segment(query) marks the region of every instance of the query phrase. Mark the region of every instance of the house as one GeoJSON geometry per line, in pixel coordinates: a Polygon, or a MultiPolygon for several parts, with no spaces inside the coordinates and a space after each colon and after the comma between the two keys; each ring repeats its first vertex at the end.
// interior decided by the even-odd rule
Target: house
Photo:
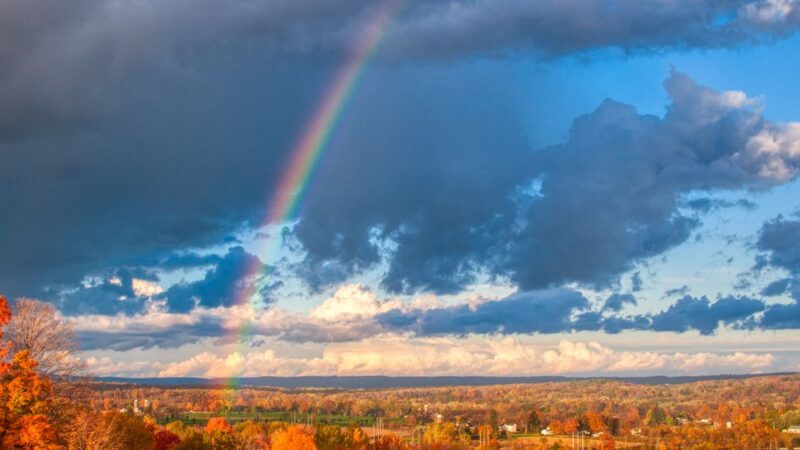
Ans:
{"type": "Polygon", "coordinates": [[[541,430],[540,434],[544,436],[552,435],[554,434],[553,431],[551,431],[549,427],[548,428],[541,430]]]}
{"type": "Polygon", "coordinates": [[[513,433],[517,433],[517,424],[515,423],[511,423],[509,424],[504,424],[499,426],[499,430],[500,432],[513,433]]]}
{"type": "Polygon", "coordinates": [[[789,426],[788,429],[784,430],[783,431],[783,432],[795,434],[800,434],[800,425],[792,425],[794,426],[789,426]]]}

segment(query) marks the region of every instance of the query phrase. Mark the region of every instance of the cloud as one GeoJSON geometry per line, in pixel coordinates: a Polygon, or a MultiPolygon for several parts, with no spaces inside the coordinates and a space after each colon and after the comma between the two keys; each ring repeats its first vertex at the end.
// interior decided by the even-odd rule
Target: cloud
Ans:
{"type": "Polygon", "coordinates": [[[466,305],[458,305],[422,311],[417,310],[409,311],[396,310],[387,312],[379,317],[379,322],[387,326],[398,330],[411,331],[420,336],[443,335],[491,334],[498,333],[510,334],[515,333],[554,333],[569,330],[573,325],[571,317],[574,312],[585,309],[589,306],[588,300],[580,293],[566,289],[555,289],[547,291],[516,294],[500,300],[484,302],[474,306],[466,305]]]}
{"type": "Polygon", "coordinates": [[[696,298],[687,295],[659,313],[648,315],[623,316],[619,315],[603,315],[605,311],[618,312],[624,303],[635,301],[632,296],[612,296],[600,311],[591,310],[588,300],[579,292],[565,289],[516,294],[496,301],[488,301],[473,307],[466,305],[448,306],[424,311],[410,310],[393,310],[379,316],[378,320],[385,326],[391,329],[413,333],[418,336],[438,336],[443,335],[561,333],[576,331],[605,331],[609,333],[618,333],[625,330],[645,330],[681,333],[694,330],[705,336],[715,333],[720,326],[741,327],[770,327],[766,322],[758,322],[754,315],[769,309],[762,301],[744,297],[729,297],[721,298],[712,303],[706,297],[696,298]]]}
{"type": "Polygon", "coordinates": [[[764,329],[796,329],[800,328],[800,300],[795,293],[795,298],[793,303],[785,304],[775,304],[768,307],[764,313],[763,317],[758,325],[764,329]]]}
{"type": "MultiPolygon", "coordinates": [[[[4,5],[0,26],[8,37],[0,47],[0,176],[5,182],[0,198],[6,212],[0,220],[0,286],[6,294],[52,297],[82,280],[117,268],[176,263],[170,255],[229,242],[232,234],[259,224],[271,186],[325,83],[381,5],[366,0],[201,2],[178,0],[122,3],[99,0],[80,0],[67,7],[57,2],[12,0],[4,5]]],[[[796,2],[684,1],[653,4],[620,0],[605,8],[593,2],[416,1],[399,9],[375,70],[412,74],[413,82],[390,79],[361,114],[370,117],[371,136],[358,136],[345,122],[337,134],[337,155],[326,162],[295,233],[310,257],[297,269],[313,287],[326,286],[391,259],[384,285],[392,291],[456,292],[482,275],[510,277],[525,290],[558,284],[564,280],[605,283],[640,260],[684,241],[698,221],[675,213],[673,196],[697,188],[699,178],[720,181],[716,174],[685,172],[694,182],[677,183],[678,164],[693,160],[663,151],[639,158],[629,147],[593,151],[602,164],[593,172],[580,157],[575,180],[565,175],[566,162],[579,153],[580,134],[603,127],[606,147],[614,144],[611,130],[632,134],[649,143],[668,136],[675,113],[660,119],[637,115],[629,108],[610,102],[582,121],[574,128],[572,141],[558,148],[532,153],[514,110],[499,95],[480,99],[473,84],[417,82],[419,60],[524,53],[558,56],[614,47],[629,52],[761,42],[793,32],[797,21],[796,2]],[[565,233],[583,231],[563,214],[545,220],[555,206],[577,209],[599,199],[580,198],[559,184],[577,180],[606,184],[602,191],[623,197],[645,191],[653,193],[654,207],[607,205],[622,218],[617,222],[589,208],[602,228],[584,239],[590,243],[586,261],[558,261],[557,243],[543,246],[541,236],[566,224],[565,233]],[[655,172],[662,166],[671,177],[631,177],[626,171],[655,172]],[[541,182],[543,198],[532,197],[527,189],[534,180],[541,182]],[[631,180],[636,186],[610,183],[612,177],[631,180]],[[385,64],[387,60],[415,61],[409,66],[385,64]],[[615,156],[628,163],[613,171],[615,156]],[[656,136],[643,136],[650,129],[663,130],[656,136]],[[542,254],[531,265],[530,254],[542,254]]],[[[712,137],[749,135],[740,115],[755,123],[751,145],[734,164],[761,178],[780,182],[794,173],[796,126],[763,123],[760,114],[743,112],[742,95],[711,93],[696,107],[726,113],[717,120],[695,122],[712,137]]],[[[679,100],[671,86],[675,111],[685,111],[701,88],[688,86],[689,94],[679,100]]],[[[695,135],[682,135],[666,143],[681,143],[695,135]]],[[[751,187],[740,180],[730,187],[751,187]]]]}
{"type": "Polygon", "coordinates": [[[637,305],[637,300],[633,295],[629,294],[624,294],[614,293],[607,298],[602,309],[612,311],[620,311],[626,304],[637,305]]]}
{"type": "MultiPolygon", "coordinates": [[[[107,348],[122,351],[137,348],[175,348],[206,339],[219,343],[225,343],[240,338],[243,330],[247,329],[250,336],[274,337],[291,342],[330,342],[351,341],[378,335],[386,331],[374,318],[381,313],[405,307],[400,301],[392,299],[378,300],[373,292],[361,285],[354,284],[342,286],[330,297],[306,314],[302,314],[277,307],[259,307],[249,304],[238,305],[232,304],[226,294],[224,302],[200,301],[195,308],[174,308],[166,301],[144,303],[140,311],[130,313],[117,311],[116,314],[92,313],[66,317],[73,323],[79,335],[82,350],[91,350],[107,348]]],[[[201,292],[201,288],[181,287],[183,291],[201,292]]],[[[197,283],[206,283],[207,277],[197,283]]]]}
{"type": "Polygon", "coordinates": [[[643,281],[641,277],[641,275],[639,271],[632,273],[631,280],[631,290],[634,292],[638,292],[642,290],[643,286],[643,281]]]}
{"type": "MultiPolygon", "coordinates": [[[[0,49],[4,64],[0,74],[0,130],[19,133],[34,122],[50,126],[98,115],[104,103],[122,101],[112,95],[121,88],[147,94],[149,81],[196,79],[211,64],[231,61],[224,55],[251,56],[250,51],[275,57],[328,59],[346,53],[384,4],[365,0],[305,1],[234,0],[223,5],[207,0],[143,1],[131,4],[99,0],[78,0],[68,8],[54,0],[35,2],[16,0],[6,3],[0,25],[9,37],[0,49]]],[[[383,53],[394,60],[448,59],[527,54],[555,57],[601,49],[617,49],[627,53],[690,48],[714,48],[764,42],[794,33],[800,23],[800,7],[795,0],[753,0],[646,2],[615,0],[601,4],[589,0],[528,2],[519,0],[431,1],[403,2],[393,20],[383,53]]]]}
{"type": "Polygon", "coordinates": [[[763,288],[760,294],[764,296],[777,296],[786,293],[789,289],[793,280],[789,278],[784,278],[771,282],[770,284],[763,288]]]}
{"type": "Polygon", "coordinates": [[[800,220],[788,220],[782,216],[778,216],[764,224],[760,230],[756,248],[765,253],[765,258],[760,265],[767,265],[786,270],[786,271],[795,276],[800,275],[800,220]]]}
{"type": "Polygon", "coordinates": [[[398,24],[397,38],[388,44],[404,55],[419,55],[430,58],[451,58],[463,55],[487,54],[497,56],[532,53],[548,56],[557,56],[599,49],[618,49],[628,53],[662,49],[711,48],[763,41],[794,32],[800,23],[800,6],[794,0],[740,1],[708,1],[686,0],[666,2],[644,2],[616,0],[599,4],[590,0],[568,1],[549,0],[536,2],[513,0],[479,0],[442,2],[428,6],[426,11],[398,24]]]}
{"type": "MultiPolygon", "coordinates": [[[[237,301],[241,301],[242,297],[257,294],[258,286],[266,267],[257,256],[248,253],[241,247],[231,247],[225,256],[219,261],[217,265],[208,270],[203,278],[197,281],[177,284],[169,288],[164,294],[167,304],[172,311],[185,312],[201,305],[206,307],[229,306],[237,301]]],[[[262,294],[259,298],[267,298],[262,294]]]]}
{"type": "MultiPolygon", "coordinates": [[[[384,261],[389,266],[382,284],[391,292],[433,291],[439,293],[457,292],[483,274],[509,280],[523,290],[541,289],[575,282],[601,288],[617,283],[619,275],[634,268],[636,264],[685,242],[702,221],[698,212],[682,208],[686,194],[741,189],[766,189],[794,178],[799,166],[788,142],[772,153],[761,150],[762,134],[778,125],[764,119],[759,102],[738,91],[719,92],[699,85],[686,75],[674,71],[664,84],[671,100],[664,117],[638,114],[633,107],[608,100],[591,113],[576,119],[564,143],[529,153],[512,151],[501,158],[488,158],[482,147],[476,150],[474,136],[469,144],[446,146],[460,150],[457,172],[429,172],[425,162],[406,171],[405,161],[415,153],[404,154],[389,162],[358,150],[372,147],[348,141],[351,154],[341,155],[343,165],[319,173],[318,189],[311,195],[295,234],[307,253],[299,272],[304,277],[329,263],[345,268],[347,276],[384,261]],[[346,184],[350,173],[360,173],[358,194],[339,195],[337,187],[346,184]],[[768,168],[779,166],[787,168],[778,172],[768,168]]],[[[438,135],[449,136],[444,129],[438,135]]]]}
{"type": "Polygon", "coordinates": [[[219,346],[243,339],[265,338],[298,344],[307,343],[325,344],[351,342],[397,334],[420,338],[491,336],[513,336],[591,331],[615,334],[628,330],[677,333],[696,332],[704,336],[713,335],[721,328],[759,330],[800,328],[800,310],[796,304],[768,304],[760,300],[744,297],[722,297],[713,302],[704,297],[685,296],[658,313],[626,315],[620,312],[623,306],[635,300],[629,295],[613,295],[597,310],[581,292],[564,288],[517,293],[498,299],[473,298],[469,297],[447,302],[432,296],[422,296],[406,302],[394,298],[378,299],[374,292],[361,284],[347,284],[339,287],[333,294],[307,313],[291,311],[278,306],[258,307],[250,304],[205,306],[201,304],[195,308],[177,312],[170,310],[165,300],[145,302],[141,312],[94,313],[68,317],[78,333],[83,350],[111,349],[121,351],[137,348],[177,348],[191,343],[209,342],[219,346]]]}
{"type": "Polygon", "coordinates": [[[120,313],[131,314],[143,310],[148,300],[149,294],[159,291],[160,287],[153,281],[137,277],[151,277],[148,273],[124,269],[119,269],[103,276],[85,279],[78,287],[65,293],[58,298],[57,305],[64,314],[71,315],[94,314],[115,314],[120,313]]]}
{"type": "Polygon", "coordinates": [[[694,329],[705,335],[713,334],[722,323],[733,324],[740,322],[765,309],[764,303],[758,300],[742,297],[727,297],[719,299],[712,304],[706,297],[696,298],[685,296],[672,305],[668,309],[657,314],[652,317],[652,330],[657,331],[664,331],[683,332],[694,329]]]}
{"type": "Polygon", "coordinates": [[[121,366],[108,360],[94,358],[88,365],[97,375],[119,375],[138,371],[138,375],[222,377],[237,375],[247,376],[346,375],[543,375],[609,373],[616,374],[698,374],[719,373],[721,369],[728,373],[749,373],[767,370],[776,362],[770,353],[674,353],[627,351],[618,351],[597,343],[564,340],[554,346],[539,346],[523,343],[511,337],[467,341],[450,338],[409,339],[403,336],[387,336],[353,343],[328,345],[319,356],[300,358],[281,356],[271,349],[217,354],[206,350],[185,360],[165,363],[139,363],[121,366]]]}

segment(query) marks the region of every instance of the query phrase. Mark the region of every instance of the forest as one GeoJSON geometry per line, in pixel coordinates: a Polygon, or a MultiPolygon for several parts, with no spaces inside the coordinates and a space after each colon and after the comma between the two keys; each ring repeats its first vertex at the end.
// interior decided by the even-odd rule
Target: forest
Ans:
{"type": "Polygon", "coordinates": [[[13,308],[0,296],[0,443],[3,449],[95,449],[174,450],[185,449],[358,450],[499,449],[761,449],[800,448],[800,408],[800,374],[767,375],[743,379],[727,379],[678,384],[646,385],[614,380],[591,379],[519,385],[375,389],[343,389],[206,386],[150,386],[96,381],[82,372],[69,326],[60,321],[52,306],[32,300],[18,299],[13,308]]]}

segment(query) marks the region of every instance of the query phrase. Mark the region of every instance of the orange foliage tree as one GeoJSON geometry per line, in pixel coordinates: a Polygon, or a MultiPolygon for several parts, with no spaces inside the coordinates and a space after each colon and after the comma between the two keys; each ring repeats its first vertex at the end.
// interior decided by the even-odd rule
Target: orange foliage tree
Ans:
{"type": "Polygon", "coordinates": [[[0,446],[4,449],[57,449],[55,431],[46,414],[50,406],[52,386],[48,379],[39,375],[36,370],[37,364],[25,350],[10,356],[11,344],[3,339],[2,328],[11,321],[11,311],[5,298],[0,295],[0,446]]]}
{"type": "Polygon", "coordinates": [[[284,430],[275,432],[271,437],[271,450],[316,450],[316,446],[312,430],[307,427],[301,426],[290,426],[284,430]]]}
{"type": "Polygon", "coordinates": [[[232,432],[232,427],[228,423],[225,418],[221,417],[215,417],[208,420],[205,429],[205,433],[212,433],[216,431],[227,432],[232,432]]]}

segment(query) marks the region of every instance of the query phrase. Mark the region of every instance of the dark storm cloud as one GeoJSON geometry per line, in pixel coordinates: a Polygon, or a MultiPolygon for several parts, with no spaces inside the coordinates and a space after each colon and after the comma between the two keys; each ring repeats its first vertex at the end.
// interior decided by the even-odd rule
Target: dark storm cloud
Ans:
{"type": "Polygon", "coordinates": [[[198,306],[211,308],[221,306],[231,306],[243,293],[252,292],[254,284],[258,283],[266,267],[257,256],[248,253],[241,247],[232,247],[219,263],[208,271],[204,277],[198,281],[175,284],[163,294],[171,311],[180,312],[187,312],[198,306]]]}
{"type": "Polygon", "coordinates": [[[420,336],[448,334],[464,335],[474,333],[479,334],[508,333],[556,333],[571,329],[575,326],[571,317],[574,312],[588,308],[589,302],[581,293],[567,289],[556,289],[548,291],[516,294],[501,300],[482,303],[474,307],[464,305],[405,313],[397,310],[388,312],[380,317],[379,321],[389,327],[413,332],[420,336]]]}
{"type": "Polygon", "coordinates": [[[784,278],[772,282],[762,289],[763,290],[759,293],[764,296],[777,296],[786,293],[791,285],[792,280],[789,278],[784,278]]]}
{"type": "Polygon", "coordinates": [[[697,298],[685,296],[672,305],[666,310],[651,317],[653,331],[663,331],[684,332],[690,330],[696,330],[705,335],[713,334],[721,323],[734,324],[740,322],[765,309],[764,303],[758,300],[742,297],[728,297],[719,299],[712,304],[706,297],[697,298]]]}
{"type": "MultiPolygon", "coordinates": [[[[222,55],[239,56],[267,52],[289,58],[314,58],[342,55],[372,20],[381,2],[362,0],[311,1],[307,0],[237,0],[221,3],[208,0],[182,0],[123,2],[100,0],[79,0],[66,3],[53,0],[6,0],[0,13],[0,61],[0,130],[18,135],[36,127],[80,120],[98,114],[106,103],[126,101],[111,94],[121,90],[149,94],[150,77],[201,78],[208,62],[222,55]]],[[[513,0],[443,1],[428,0],[413,2],[396,2],[399,9],[384,49],[389,57],[402,59],[471,57],[479,55],[538,54],[556,56],[607,48],[630,52],[699,47],[709,48],[762,42],[794,32],[800,23],[800,6],[794,1],[752,0],[687,0],[535,1],[513,0]]],[[[225,57],[217,62],[229,63],[225,57]]]]}
{"type": "Polygon", "coordinates": [[[395,292],[426,290],[455,293],[479,274],[508,278],[525,291],[575,282],[604,287],[616,283],[620,274],[633,268],[635,264],[686,241],[701,222],[698,213],[683,211],[683,198],[689,193],[729,189],[762,189],[794,179],[800,160],[789,148],[791,126],[764,121],[757,104],[740,92],[720,92],[698,85],[685,74],[674,73],[664,82],[671,101],[664,118],[638,114],[632,106],[606,100],[595,111],[576,120],[565,143],[530,153],[512,142],[505,144],[503,157],[492,157],[497,144],[471,127],[460,124],[461,134],[446,129],[411,140],[411,134],[376,128],[376,135],[407,150],[401,153],[373,153],[374,144],[359,135],[346,140],[347,150],[338,153],[337,163],[319,172],[318,189],[310,196],[296,234],[308,253],[300,272],[311,273],[329,263],[348,275],[381,260],[375,236],[391,241],[384,287],[395,292]],[[775,140],[776,149],[761,151],[775,140]]]}
{"type": "Polygon", "coordinates": [[[617,310],[605,308],[599,311],[590,309],[588,300],[577,291],[562,289],[515,294],[503,299],[482,303],[476,306],[461,305],[425,310],[402,311],[394,310],[379,316],[379,322],[389,329],[400,331],[409,331],[419,336],[457,334],[562,333],[576,331],[604,331],[608,333],[617,333],[627,330],[638,330],[683,333],[689,331],[696,331],[704,335],[714,334],[722,325],[736,328],[798,328],[797,305],[773,305],[768,307],[760,300],[743,297],[724,297],[712,302],[704,297],[697,298],[689,296],[683,297],[663,311],[655,314],[624,316],[616,314],[617,310]],[[765,312],[763,321],[756,315],[765,312]]]}
{"type": "Polygon", "coordinates": [[[437,58],[445,58],[468,54],[487,54],[501,56],[526,52],[555,56],[601,48],[611,48],[630,52],[677,48],[710,48],[762,41],[794,32],[800,24],[800,5],[793,1],[691,0],[668,1],[652,0],[616,0],[601,2],[590,0],[548,0],[531,2],[522,0],[480,0],[468,1],[431,2],[412,11],[409,18],[398,25],[397,38],[389,43],[399,54],[437,58]]]}
{"type": "Polygon", "coordinates": [[[756,326],[765,329],[800,329],[800,297],[799,293],[794,293],[794,302],[787,304],[777,304],[769,306],[764,313],[763,317],[756,326]]]}
{"type": "Polygon", "coordinates": [[[635,272],[631,275],[631,289],[633,292],[637,292],[642,290],[643,286],[643,281],[641,275],[639,271],[635,272]]]}
{"type": "Polygon", "coordinates": [[[61,295],[57,304],[62,312],[67,315],[96,314],[112,315],[120,313],[127,314],[138,313],[143,309],[146,299],[137,295],[133,288],[133,279],[135,274],[138,278],[148,278],[146,273],[133,273],[128,269],[118,269],[102,278],[94,280],[85,280],[79,287],[61,295]]]}
{"type": "Polygon", "coordinates": [[[792,298],[792,302],[787,304],[774,304],[769,306],[764,313],[760,323],[755,324],[751,323],[750,327],[760,327],[766,329],[795,329],[800,328],[800,220],[779,216],[763,224],[755,247],[762,252],[756,266],[756,271],[768,267],[784,270],[791,276],[774,281],[761,290],[762,295],[773,296],[787,294],[792,298]]]}
{"type": "Polygon", "coordinates": [[[763,224],[755,247],[766,254],[761,262],[762,266],[767,265],[778,268],[784,269],[794,276],[800,276],[800,220],[790,220],[780,216],[763,224]]]}
{"type": "Polygon", "coordinates": [[[756,206],[752,201],[745,199],[741,199],[734,202],[722,199],[706,197],[687,200],[684,205],[686,207],[693,210],[705,213],[723,208],[740,207],[746,209],[752,209],[756,206]]]}
{"type": "Polygon", "coordinates": [[[184,345],[195,344],[201,339],[218,337],[226,332],[219,321],[212,318],[206,318],[200,323],[176,325],[163,330],[157,330],[147,327],[108,331],[82,331],[78,333],[81,351],[102,350],[126,351],[137,348],[146,349],[155,347],[162,348],[176,348],[184,345]]]}
{"type": "Polygon", "coordinates": [[[624,294],[614,293],[607,298],[602,309],[612,311],[620,311],[626,304],[637,305],[637,300],[633,295],[629,294],[624,294]]]}
{"type": "Polygon", "coordinates": [[[170,255],[160,262],[158,263],[158,267],[165,270],[178,269],[185,269],[190,268],[211,266],[220,263],[223,259],[223,257],[217,254],[206,254],[202,255],[190,252],[188,253],[181,253],[170,255]]]}
{"type": "MultiPolygon", "coordinates": [[[[181,0],[126,2],[79,0],[75,2],[8,0],[0,11],[0,204],[0,290],[11,296],[32,295],[54,299],[88,275],[101,277],[118,267],[154,267],[177,252],[230,242],[232,234],[259,222],[271,187],[322,87],[376,10],[376,2],[363,0],[214,2],[181,0]]],[[[391,241],[385,286],[392,291],[456,292],[480,274],[507,277],[525,289],[576,281],[604,285],[639,261],[685,241],[699,219],[676,212],[676,196],[703,188],[749,187],[763,180],[764,155],[741,152],[742,143],[755,132],[781,133],[780,126],[765,123],[757,113],[727,104],[716,94],[677,74],[667,84],[674,103],[664,119],[642,116],[629,107],[610,101],[577,122],[566,144],[532,153],[510,107],[488,95],[482,100],[473,87],[458,92],[460,103],[419,85],[380,92],[368,133],[342,130],[339,151],[327,164],[296,231],[309,257],[296,269],[313,285],[324,285],[374,266],[384,257],[373,238],[391,241]]],[[[614,47],[628,51],[755,42],[793,31],[798,18],[795,3],[754,2],[615,2],[600,10],[594,2],[423,2],[402,4],[381,56],[406,61],[529,52],[554,56],[614,47]]],[[[98,289],[84,297],[108,306],[112,294],[98,289]]],[[[188,307],[189,293],[176,291],[175,307],[188,307]]],[[[782,168],[793,174],[794,161],[784,161],[782,168]]]]}

